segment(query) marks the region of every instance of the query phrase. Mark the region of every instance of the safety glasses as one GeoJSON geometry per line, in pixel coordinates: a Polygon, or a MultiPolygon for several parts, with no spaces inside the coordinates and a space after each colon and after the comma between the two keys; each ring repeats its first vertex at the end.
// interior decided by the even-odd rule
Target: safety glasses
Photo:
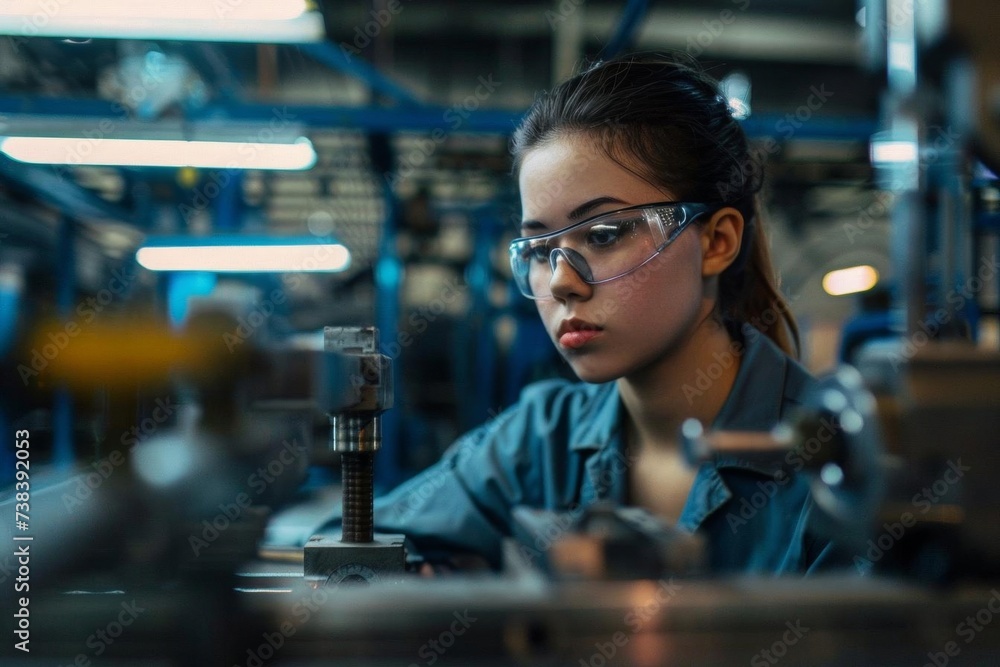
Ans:
{"type": "Polygon", "coordinates": [[[702,203],[664,202],[630,207],[599,215],[550,233],[514,239],[510,245],[510,261],[514,279],[522,294],[531,299],[551,298],[550,283],[560,257],[588,284],[600,284],[628,275],[647,263],[674,241],[687,226],[699,217],[714,210],[718,206],[702,203]]]}

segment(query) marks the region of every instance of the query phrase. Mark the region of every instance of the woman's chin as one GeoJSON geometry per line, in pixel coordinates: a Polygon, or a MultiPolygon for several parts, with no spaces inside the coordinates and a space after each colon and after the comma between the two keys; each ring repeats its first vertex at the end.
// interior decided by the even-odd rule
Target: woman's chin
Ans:
{"type": "Polygon", "coordinates": [[[583,364],[569,360],[569,364],[576,375],[581,381],[596,384],[609,382],[617,379],[620,375],[612,370],[605,368],[599,368],[592,365],[583,364]]]}

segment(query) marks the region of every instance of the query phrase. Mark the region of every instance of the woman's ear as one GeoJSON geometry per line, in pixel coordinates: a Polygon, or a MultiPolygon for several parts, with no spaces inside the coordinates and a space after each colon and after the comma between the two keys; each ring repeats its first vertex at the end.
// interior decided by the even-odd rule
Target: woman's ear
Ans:
{"type": "Polygon", "coordinates": [[[702,277],[718,276],[734,262],[740,251],[745,224],[743,215],[736,209],[732,207],[725,207],[715,212],[707,223],[703,223],[700,227],[700,239],[702,251],[702,277]]]}

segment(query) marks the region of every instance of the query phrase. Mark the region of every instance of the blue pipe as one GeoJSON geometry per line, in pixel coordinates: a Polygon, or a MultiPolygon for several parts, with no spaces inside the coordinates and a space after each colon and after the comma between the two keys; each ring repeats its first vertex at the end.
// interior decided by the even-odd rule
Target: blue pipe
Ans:
{"type": "Polygon", "coordinates": [[[358,57],[352,57],[343,50],[328,42],[298,44],[299,50],[326,66],[354,77],[369,85],[374,91],[405,105],[419,105],[420,101],[409,91],[386,77],[366,61],[358,57]]]}
{"type": "MultiPolygon", "coordinates": [[[[289,122],[318,127],[345,127],[371,131],[432,130],[511,133],[524,112],[516,111],[479,109],[470,111],[459,105],[447,106],[412,105],[400,107],[337,107],[326,105],[281,105],[279,110],[274,104],[262,104],[225,100],[199,109],[188,109],[184,119],[188,122],[223,120],[266,123],[273,120],[278,110],[289,122]]],[[[61,98],[38,98],[0,95],[0,114],[31,116],[36,119],[51,116],[87,119],[121,118],[121,110],[116,104],[102,101],[61,98]]],[[[16,127],[16,117],[7,119],[16,127]]]]}
{"type": "Polygon", "coordinates": [[[617,29],[615,33],[602,50],[599,57],[602,60],[607,60],[621,53],[631,46],[639,28],[648,11],[648,0],[628,0],[617,29]]]}
{"type": "Polygon", "coordinates": [[[472,301],[470,312],[471,318],[475,325],[475,339],[471,348],[474,354],[472,385],[468,388],[472,401],[471,421],[466,424],[467,429],[482,423],[490,417],[497,386],[497,366],[496,341],[494,333],[495,318],[490,299],[493,265],[492,257],[500,230],[499,222],[493,210],[484,210],[476,218],[474,248],[472,260],[467,268],[467,280],[472,301]]]}
{"type": "MultiPolygon", "coordinates": [[[[355,129],[368,132],[423,131],[435,130],[510,134],[523,116],[525,111],[483,110],[467,111],[458,106],[447,107],[427,106],[399,108],[371,107],[335,107],[319,105],[282,105],[281,112],[289,121],[311,127],[355,129]]],[[[770,136],[780,140],[787,138],[803,139],[868,141],[879,128],[878,120],[864,116],[814,117],[803,123],[782,113],[755,114],[741,123],[750,138],[770,136]]],[[[39,99],[15,96],[0,96],[0,114],[29,114],[37,116],[73,116],[83,118],[116,115],[115,107],[112,103],[54,98],[39,99]]],[[[235,102],[224,102],[189,113],[184,119],[189,122],[220,120],[266,123],[275,117],[275,105],[235,102]]],[[[18,170],[26,166],[0,156],[0,162],[13,163],[18,170]]],[[[16,125],[16,118],[7,118],[16,125]]]]}
{"type": "Polygon", "coordinates": [[[242,195],[243,171],[234,169],[218,171],[222,183],[219,193],[216,199],[215,214],[213,223],[214,229],[220,232],[236,232],[242,227],[242,195]]]}
{"type": "Polygon", "coordinates": [[[38,199],[51,204],[64,213],[79,218],[93,218],[110,219],[118,221],[130,221],[131,217],[126,210],[108,203],[98,196],[77,185],[72,181],[61,176],[58,168],[24,164],[0,154],[0,179],[17,184],[38,199]]]}
{"type": "MultiPolygon", "coordinates": [[[[380,346],[383,352],[396,350],[396,346],[391,344],[396,342],[400,315],[400,291],[403,275],[403,267],[396,248],[398,208],[391,188],[387,184],[384,188],[386,215],[375,268],[376,298],[376,324],[380,337],[380,346]]],[[[398,389],[402,383],[401,364],[398,356],[389,355],[394,386],[397,390],[396,407],[384,412],[381,417],[382,445],[375,467],[375,484],[380,489],[391,489],[405,478],[401,460],[401,410],[398,389]]]]}

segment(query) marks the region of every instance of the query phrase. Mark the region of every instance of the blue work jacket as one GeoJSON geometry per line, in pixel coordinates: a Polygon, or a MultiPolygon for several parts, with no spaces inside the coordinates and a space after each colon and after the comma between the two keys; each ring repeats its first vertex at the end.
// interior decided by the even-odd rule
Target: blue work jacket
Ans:
{"type": "MultiPolygon", "coordinates": [[[[622,432],[622,407],[616,383],[593,384],[549,379],[526,386],[517,404],[455,442],[438,462],[375,501],[374,519],[377,532],[405,534],[420,553],[430,557],[467,551],[485,557],[493,566],[499,564],[502,538],[511,535],[511,509],[519,505],[561,511],[605,500],[623,504],[627,501],[629,460],[622,432]]],[[[780,458],[773,463],[719,457],[700,466],[678,522],[679,527],[706,537],[711,572],[805,573],[826,561],[833,547],[810,533],[810,516],[815,510],[804,479],[783,472],[780,458]]],[[[765,432],[790,413],[817,381],[757,330],[745,325],[734,333],[743,359],[730,394],[710,428],[765,432]]],[[[339,530],[339,513],[316,532],[331,533],[339,530]]],[[[691,391],[698,391],[700,378],[690,378],[691,391]]],[[[703,382],[711,381],[709,367],[703,382]]]]}

